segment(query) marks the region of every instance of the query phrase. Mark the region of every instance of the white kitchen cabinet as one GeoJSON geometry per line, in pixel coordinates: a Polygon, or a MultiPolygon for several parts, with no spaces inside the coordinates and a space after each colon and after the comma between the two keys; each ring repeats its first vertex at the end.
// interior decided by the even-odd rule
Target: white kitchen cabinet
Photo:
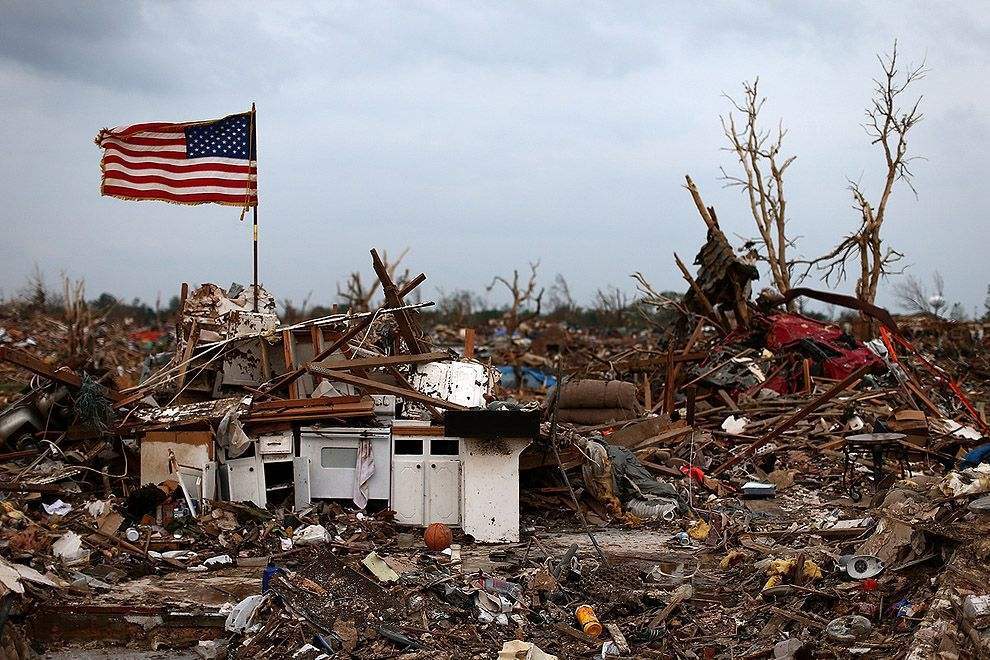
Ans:
{"type": "Polygon", "coordinates": [[[396,511],[396,523],[423,526],[436,522],[457,526],[461,521],[461,461],[457,455],[459,440],[449,438],[396,436],[393,441],[392,476],[392,509],[396,511]]]}

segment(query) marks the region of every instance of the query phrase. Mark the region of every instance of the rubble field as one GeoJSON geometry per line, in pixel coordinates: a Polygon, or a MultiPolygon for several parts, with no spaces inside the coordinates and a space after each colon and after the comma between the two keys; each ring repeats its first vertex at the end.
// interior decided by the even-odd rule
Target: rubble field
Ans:
{"type": "Polygon", "coordinates": [[[937,319],[899,318],[848,297],[805,289],[751,298],[755,267],[733,251],[717,226],[710,226],[687,294],[672,306],[646,288],[646,302],[672,313],[644,328],[590,328],[519,310],[470,327],[431,322],[430,304],[413,295],[427,276],[397,278],[373,249],[371,261],[385,300],[365,310],[339,308],[314,318],[280,320],[274,296],[261,287],[184,286],[177,314],[154,327],[11,306],[0,311],[0,471],[0,658],[471,658],[535,660],[558,658],[990,658],[990,432],[984,414],[990,377],[982,333],[937,319]],[[802,315],[795,301],[814,299],[848,309],[854,323],[838,324],[802,315]]]}

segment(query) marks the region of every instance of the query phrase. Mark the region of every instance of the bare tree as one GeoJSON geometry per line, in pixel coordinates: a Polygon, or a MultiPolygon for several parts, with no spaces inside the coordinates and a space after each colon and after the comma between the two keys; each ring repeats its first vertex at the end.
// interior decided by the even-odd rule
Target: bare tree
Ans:
{"type": "MultiPolygon", "coordinates": [[[[343,289],[337,284],[337,296],[348,309],[358,312],[369,311],[373,301],[381,285],[380,279],[376,277],[370,285],[365,285],[360,272],[356,271],[349,274],[343,289]]],[[[381,258],[391,279],[399,286],[409,279],[409,273],[407,269],[398,279],[395,274],[400,264],[409,251],[407,246],[394,261],[389,260],[387,252],[383,250],[381,254],[381,258]]]]}
{"type": "Polygon", "coordinates": [[[464,289],[455,289],[452,293],[438,287],[438,298],[436,302],[436,315],[444,323],[456,327],[463,327],[470,323],[473,315],[483,307],[483,300],[476,294],[464,289]]]}
{"type": "Polygon", "coordinates": [[[886,171],[883,186],[874,204],[870,202],[858,182],[849,181],[855,208],[860,216],[860,228],[847,236],[829,253],[808,263],[808,267],[817,266],[828,284],[837,284],[845,279],[848,265],[858,259],[857,298],[870,303],[875,302],[879,281],[889,275],[903,272],[895,265],[903,259],[903,254],[883,244],[881,233],[886,216],[887,206],[896,181],[902,181],[916,194],[910,164],[920,156],[908,156],[907,134],[924,116],[919,110],[922,96],[904,106],[904,97],[911,85],[924,78],[927,72],[924,63],[899,70],[896,40],[890,55],[877,55],[883,74],[876,80],[871,105],[866,111],[864,127],[874,144],[879,145],[885,159],[886,171]]]}
{"type": "Polygon", "coordinates": [[[773,283],[782,295],[791,289],[793,263],[788,261],[787,250],[793,244],[786,234],[786,200],[784,190],[784,173],[797,156],[782,157],[781,151],[786,131],[779,121],[775,131],[762,129],[759,124],[759,115],[766,101],[758,92],[759,78],[750,83],[743,82],[743,99],[737,100],[726,94],[724,96],[742,116],[738,125],[734,112],[720,118],[724,132],[731,146],[726,149],[735,153],[743,172],[743,176],[731,175],[722,167],[722,177],[727,186],[738,186],[747,194],[750,210],[758,231],[762,249],[757,250],[758,258],[768,263],[773,283]]]}
{"type": "Polygon", "coordinates": [[[524,285],[520,284],[519,271],[514,269],[511,282],[502,276],[494,276],[492,282],[485,288],[490,293],[499,282],[506,288],[512,297],[512,302],[506,312],[505,316],[507,329],[510,335],[516,330],[521,321],[520,313],[527,309],[530,304],[535,304],[535,311],[531,312],[529,316],[539,316],[541,304],[544,291],[543,287],[536,293],[537,273],[540,261],[529,263],[531,273],[528,282],[524,285]]]}
{"type": "Polygon", "coordinates": [[[895,284],[893,288],[896,299],[904,309],[911,313],[929,314],[937,316],[946,304],[944,293],[944,280],[937,270],[932,277],[932,289],[930,293],[927,286],[911,275],[895,284]]]}
{"type": "Polygon", "coordinates": [[[595,296],[594,309],[607,328],[615,328],[621,326],[629,307],[629,296],[617,286],[610,286],[605,289],[598,289],[595,296]]]}
{"type": "Polygon", "coordinates": [[[570,312],[576,309],[577,306],[570,291],[568,283],[562,274],[558,273],[549,289],[549,297],[548,301],[551,311],[556,312],[570,312]]]}
{"type": "Polygon", "coordinates": [[[313,291],[310,291],[303,300],[300,306],[297,307],[291,298],[284,298],[281,302],[283,309],[282,321],[286,323],[295,323],[306,319],[313,291]]]}

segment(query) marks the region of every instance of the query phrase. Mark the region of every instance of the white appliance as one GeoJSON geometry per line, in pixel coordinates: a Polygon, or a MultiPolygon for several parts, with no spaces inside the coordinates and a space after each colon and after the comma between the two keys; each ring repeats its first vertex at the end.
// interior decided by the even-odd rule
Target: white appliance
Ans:
{"type": "Polygon", "coordinates": [[[461,524],[461,477],[460,442],[457,438],[393,435],[392,475],[392,494],[391,507],[396,512],[395,521],[401,524],[424,526],[437,522],[456,526],[461,524]]]}
{"type": "Polygon", "coordinates": [[[507,438],[495,440],[476,438],[464,438],[462,442],[461,458],[463,465],[463,520],[462,527],[465,533],[470,534],[480,543],[519,542],[519,458],[522,452],[532,441],[527,438],[507,438]]]}
{"type": "Polygon", "coordinates": [[[389,428],[319,427],[305,427],[300,430],[299,458],[295,461],[296,507],[308,505],[309,499],[351,499],[353,495],[359,444],[364,439],[371,440],[374,472],[369,482],[369,499],[389,500],[390,483],[390,447],[391,441],[389,428]],[[308,494],[300,484],[300,480],[308,484],[308,494]]]}

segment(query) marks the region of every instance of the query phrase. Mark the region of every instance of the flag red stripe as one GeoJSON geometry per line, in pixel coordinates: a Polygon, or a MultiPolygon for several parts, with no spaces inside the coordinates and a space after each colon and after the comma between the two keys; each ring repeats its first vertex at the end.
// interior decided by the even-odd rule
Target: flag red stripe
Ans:
{"type": "Polygon", "coordinates": [[[248,182],[245,176],[245,180],[213,178],[205,176],[201,178],[189,179],[175,179],[163,176],[151,175],[134,176],[120,171],[115,170],[107,175],[111,178],[138,184],[152,184],[157,183],[179,188],[183,187],[216,186],[229,188],[233,191],[239,190],[244,191],[248,188],[248,182]]]}
{"type": "Polygon", "coordinates": [[[186,143],[184,136],[180,138],[161,138],[130,136],[115,136],[111,139],[116,139],[129,144],[149,146],[180,146],[184,147],[186,143]]]}
{"type": "Polygon", "coordinates": [[[142,160],[129,159],[109,154],[102,159],[105,164],[115,163],[134,169],[155,169],[178,173],[188,173],[200,171],[213,171],[248,174],[257,174],[257,167],[252,167],[220,163],[204,164],[191,163],[182,165],[150,162],[142,160]]]}
{"type": "Polygon", "coordinates": [[[154,157],[180,160],[186,160],[186,155],[185,151],[149,151],[131,150],[116,144],[104,146],[107,152],[116,151],[126,155],[140,158],[145,157],[154,157]]]}
{"type": "Polygon", "coordinates": [[[162,122],[151,122],[110,129],[109,132],[116,137],[120,137],[132,134],[138,132],[150,131],[159,132],[168,132],[183,133],[187,124],[181,124],[162,122]]]}
{"type": "Polygon", "coordinates": [[[192,195],[177,194],[164,191],[153,191],[137,190],[124,187],[104,185],[102,190],[103,194],[128,199],[161,200],[191,204],[212,202],[244,207],[246,199],[249,206],[257,203],[257,196],[253,194],[249,196],[242,194],[201,193],[192,195]]]}

